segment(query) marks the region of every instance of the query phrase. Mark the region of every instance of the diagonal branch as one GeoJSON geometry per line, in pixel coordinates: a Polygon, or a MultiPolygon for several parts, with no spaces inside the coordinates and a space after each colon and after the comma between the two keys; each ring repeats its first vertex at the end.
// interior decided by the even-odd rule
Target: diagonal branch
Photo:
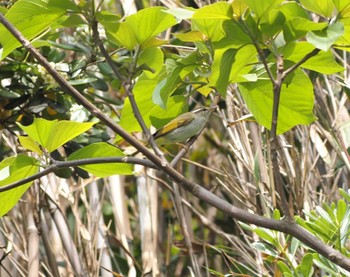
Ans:
{"type": "Polygon", "coordinates": [[[283,80],[291,73],[312,57],[317,55],[320,51],[320,49],[315,48],[315,49],[310,52],[311,53],[306,54],[303,58],[293,65],[284,71],[282,76],[282,80],[283,80]]]}

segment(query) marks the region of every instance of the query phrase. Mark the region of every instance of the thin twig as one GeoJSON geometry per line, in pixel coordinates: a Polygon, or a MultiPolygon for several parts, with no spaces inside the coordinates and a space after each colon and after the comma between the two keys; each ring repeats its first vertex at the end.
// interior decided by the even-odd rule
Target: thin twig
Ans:
{"type": "Polygon", "coordinates": [[[284,71],[282,75],[282,80],[283,80],[291,73],[298,68],[304,63],[312,57],[317,55],[320,51],[320,49],[315,48],[315,49],[311,51],[311,52],[307,54],[300,60],[296,63],[292,65],[292,66],[285,70],[284,71]]]}

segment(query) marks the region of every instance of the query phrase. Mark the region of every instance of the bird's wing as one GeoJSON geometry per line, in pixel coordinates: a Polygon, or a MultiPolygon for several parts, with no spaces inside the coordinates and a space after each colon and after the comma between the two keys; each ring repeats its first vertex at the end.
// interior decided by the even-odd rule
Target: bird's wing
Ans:
{"type": "Polygon", "coordinates": [[[185,113],[180,115],[176,118],[172,120],[167,124],[161,128],[153,135],[155,139],[159,137],[168,133],[178,127],[186,125],[190,122],[192,121],[194,115],[190,112],[189,113],[185,113]]]}

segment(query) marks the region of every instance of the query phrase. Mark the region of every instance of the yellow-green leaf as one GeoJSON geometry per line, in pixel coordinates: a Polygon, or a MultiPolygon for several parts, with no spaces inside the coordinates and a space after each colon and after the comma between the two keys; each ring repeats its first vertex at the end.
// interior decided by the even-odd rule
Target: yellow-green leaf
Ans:
{"type": "MultiPolygon", "coordinates": [[[[4,160],[0,164],[1,173],[0,176],[0,187],[5,186],[28,177],[37,173],[39,168],[36,159],[29,157],[25,155],[19,155],[16,157],[10,157],[4,160]]],[[[16,205],[19,200],[32,183],[33,182],[29,182],[16,188],[0,193],[0,217],[4,215],[16,205]]]]}
{"type": "Polygon", "coordinates": [[[41,151],[40,147],[37,142],[34,141],[31,137],[27,136],[18,136],[18,138],[20,142],[23,147],[29,150],[37,153],[41,155],[42,153],[42,149],[41,151]]]}
{"type": "MultiPolygon", "coordinates": [[[[75,160],[93,158],[116,157],[121,157],[125,156],[121,150],[107,143],[103,142],[91,144],[71,154],[68,158],[69,161],[75,160]]],[[[123,175],[128,175],[132,174],[132,170],[133,168],[131,164],[123,163],[103,163],[101,164],[95,164],[79,166],[81,168],[85,170],[98,177],[104,177],[118,174],[123,175]]]]}
{"type": "Polygon", "coordinates": [[[27,133],[29,137],[38,143],[44,148],[51,152],[55,150],[59,147],[91,128],[96,122],[88,122],[84,123],[69,121],[64,120],[60,121],[57,120],[51,121],[41,118],[35,118],[33,123],[28,126],[23,126],[22,124],[18,123],[21,129],[27,133]]]}

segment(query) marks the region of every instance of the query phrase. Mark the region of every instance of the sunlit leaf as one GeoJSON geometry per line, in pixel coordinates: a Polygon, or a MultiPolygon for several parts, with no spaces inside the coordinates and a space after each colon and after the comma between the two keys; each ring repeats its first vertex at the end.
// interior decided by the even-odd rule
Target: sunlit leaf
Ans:
{"type": "Polygon", "coordinates": [[[247,80],[243,76],[249,72],[252,66],[253,65],[248,66],[248,64],[253,63],[257,61],[256,48],[250,44],[243,47],[238,50],[234,49],[219,49],[215,51],[214,60],[212,67],[212,74],[209,78],[210,82],[209,84],[217,87],[218,91],[223,95],[225,95],[228,84],[234,82],[243,82],[247,80]]]}
{"type": "Polygon", "coordinates": [[[41,118],[35,118],[33,123],[28,126],[24,126],[17,122],[21,129],[25,131],[28,135],[30,137],[44,148],[51,152],[55,150],[59,147],[91,128],[96,122],[88,122],[84,123],[69,121],[64,120],[60,121],[55,120],[51,121],[41,118]]]}
{"type": "Polygon", "coordinates": [[[350,2],[347,0],[333,0],[335,6],[341,15],[341,17],[345,18],[350,16],[350,2]]]}
{"type": "MultiPolygon", "coordinates": [[[[118,157],[122,157],[125,156],[121,150],[107,143],[103,142],[95,143],[82,148],[71,154],[68,158],[69,161],[75,160],[93,158],[118,157]]],[[[81,168],[98,177],[103,177],[120,174],[121,175],[128,175],[132,174],[132,165],[127,163],[104,163],[100,164],[95,164],[78,166],[81,168]]]]}
{"type": "Polygon", "coordinates": [[[27,136],[18,136],[18,138],[20,142],[23,147],[29,150],[37,153],[41,155],[42,153],[42,149],[41,151],[40,147],[37,142],[34,141],[31,137],[27,136]]]}
{"type": "MultiPolygon", "coordinates": [[[[67,8],[75,9],[75,5],[69,0],[56,1],[32,0],[22,0],[16,2],[6,14],[5,16],[27,39],[31,40],[44,31],[49,28],[51,24],[52,24],[63,15],[67,13],[67,8]]],[[[0,42],[2,46],[0,60],[4,59],[8,55],[14,50],[21,45],[3,25],[0,25],[0,42]]]]}
{"type": "MultiPolygon", "coordinates": [[[[332,74],[340,72],[344,70],[344,68],[336,62],[334,57],[331,51],[320,51],[316,56],[312,57],[305,62],[300,66],[303,68],[308,69],[325,74],[332,74]]],[[[283,50],[284,59],[289,61],[298,62],[308,54],[312,52],[316,48],[309,43],[304,41],[299,42],[292,42],[287,44],[283,50]]]]}
{"type": "Polygon", "coordinates": [[[153,72],[149,70],[144,70],[144,72],[148,77],[152,78],[158,74],[161,69],[163,65],[164,55],[161,49],[156,47],[151,47],[153,48],[147,48],[141,51],[141,52],[137,61],[138,62],[138,66],[147,65],[153,72]]]}
{"type": "Polygon", "coordinates": [[[313,258],[312,254],[309,253],[305,255],[304,256],[301,261],[300,266],[300,270],[303,275],[303,276],[307,277],[309,276],[313,276],[313,258]]]}
{"type": "Polygon", "coordinates": [[[171,8],[164,11],[174,16],[179,19],[190,19],[193,15],[195,11],[189,8],[179,8],[175,7],[177,8],[171,8]]]}
{"type": "Polygon", "coordinates": [[[282,30],[283,25],[286,19],[285,18],[284,14],[280,11],[276,9],[272,9],[269,13],[262,17],[259,27],[262,32],[263,32],[265,36],[271,36],[271,37],[277,33],[282,30]]]}
{"type": "Polygon", "coordinates": [[[198,42],[203,41],[205,40],[205,36],[199,31],[198,30],[194,30],[186,33],[175,33],[174,36],[182,41],[187,42],[198,42]]]}
{"type": "Polygon", "coordinates": [[[283,2],[283,0],[265,0],[263,1],[259,0],[244,0],[244,2],[248,5],[250,9],[252,9],[257,16],[259,18],[260,18],[270,11],[271,9],[276,8],[279,4],[283,2]]]}
{"type": "Polygon", "coordinates": [[[233,9],[234,15],[234,16],[238,18],[242,16],[245,12],[248,7],[248,6],[245,0],[235,0],[234,2],[233,0],[231,4],[233,9]]]}
{"type": "Polygon", "coordinates": [[[347,206],[346,202],[342,199],[340,199],[337,204],[337,220],[339,224],[341,223],[347,210],[347,206]]]}
{"type": "Polygon", "coordinates": [[[335,7],[333,1],[331,0],[316,0],[318,1],[312,0],[300,0],[300,3],[307,9],[311,11],[319,14],[324,16],[325,17],[331,17],[332,14],[335,7]]]}
{"type": "MultiPolygon", "coordinates": [[[[180,95],[174,96],[168,98],[168,108],[165,110],[158,105],[153,102],[152,99],[153,92],[158,82],[158,77],[153,79],[149,78],[146,74],[142,74],[139,78],[134,88],[134,94],[136,103],[137,103],[143,119],[148,127],[152,124],[158,128],[165,124],[165,123],[159,125],[155,122],[151,122],[151,118],[156,119],[156,118],[166,120],[164,121],[171,119],[184,112],[187,111],[187,105],[185,101],[185,97],[180,95]]],[[[121,118],[120,125],[129,132],[136,131],[141,131],[140,125],[136,119],[132,110],[129,99],[126,99],[124,105],[121,118]]]]}
{"type": "Polygon", "coordinates": [[[192,18],[192,30],[198,30],[201,32],[213,41],[217,41],[225,37],[225,33],[222,27],[223,22],[232,18],[233,14],[232,7],[228,3],[224,2],[218,2],[211,5],[205,6],[200,9],[196,11],[192,18]]]}
{"type": "Polygon", "coordinates": [[[317,31],[308,32],[306,37],[307,41],[314,45],[317,48],[326,51],[330,48],[335,41],[342,36],[344,32],[344,28],[342,23],[338,22],[328,26],[327,28],[323,30],[317,31]]]}
{"type": "Polygon", "coordinates": [[[284,15],[287,21],[288,20],[295,18],[300,18],[309,19],[309,17],[307,12],[299,3],[292,1],[294,2],[286,2],[279,6],[277,9],[281,11],[284,15]]]}
{"type": "MultiPolygon", "coordinates": [[[[1,172],[3,172],[6,168],[8,173],[6,177],[1,173],[0,187],[8,185],[15,182],[26,178],[38,172],[39,167],[36,159],[29,157],[25,155],[19,155],[16,157],[12,157],[5,159],[1,161],[0,166],[1,172]]],[[[29,182],[16,188],[4,192],[0,192],[0,217],[4,215],[14,207],[22,196],[30,186],[33,182],[29,182]]]]}
{"type": "Polygon", "coordinates": [[[129,16],[125,19],[127,24],[128,28],[130,28],[129,32],[133,32],[139,45],[141,45],[150,39],[177,23],[175,17],[168,13],[164,12],[164,8],[160,7],[152,7],[141,10],[135,14],[129,16]]]}
{"type": "Polygon", "coordinates": [[[272,233],[274,231],[264,229],[262,228],[256,228],[254,231],[258,236],[267,242],[275,246],[276,246],[277,241],[275,237],[274,237],[272,233]]]}
{"type": "MultiPolygon", "coordinates": [[[[306,75],[301,70],[297,70],[290,84],[284,84],[282,87],[277,128],[277,133],[280,134],[299,124],[309,124],[315,120],[313,113],[314,96],[312,83],[306,75]]],[[[243,97],[250,111],[254,116],[258,123],[269,129],[271,128],[272,119],[273,89],[270,81],[266,80],[258,80],[257,82],[239,83],[239,87],[243,97]]]]}
{"type": "Polygon", "coordinates": [[[285,23],[283,27],[283,31],[284,39],[288,42],[304,37],[308,32],[312,31],[321,30],[327,27],[329,25],[325,22],[316,23],[304,18],[296,17],[297,18],[292,18],[285,23]]]}

